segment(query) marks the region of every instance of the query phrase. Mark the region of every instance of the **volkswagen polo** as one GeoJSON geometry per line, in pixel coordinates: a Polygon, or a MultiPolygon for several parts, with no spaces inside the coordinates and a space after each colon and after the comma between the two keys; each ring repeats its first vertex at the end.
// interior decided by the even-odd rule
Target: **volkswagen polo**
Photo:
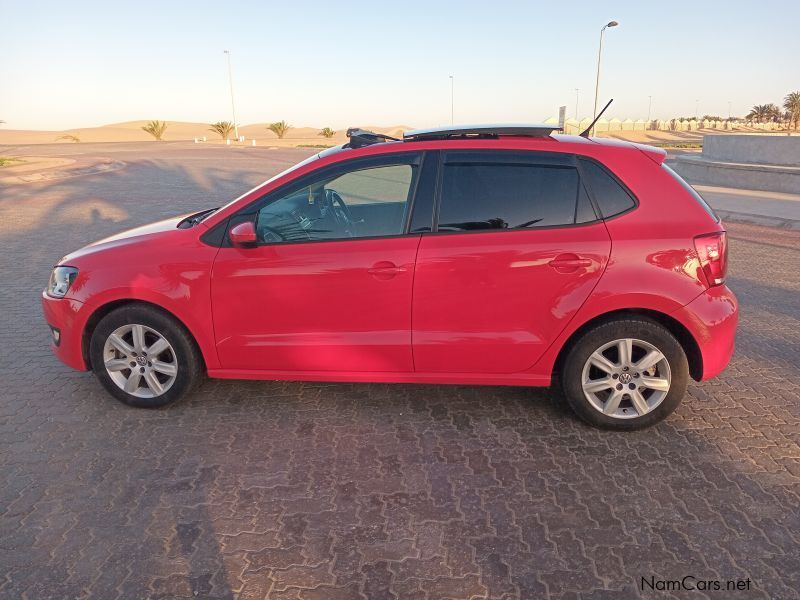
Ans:
{"type": "Polygon", "coordinates": [[[250,379],[534,386],[559,384],[570,407],[585,421],[604,428],[635,429],[662,421],[682,400],[690,377],[700,382],[721,373],[733,353],[738,303],[726,285],[727,243],[724,225],[700,196],[666,165],[664,150],[637,144],[555,134],[550,126],[480,126],[409,131],[399,140],[362,130],[351,130],[349,144],[325,150],[273,178],[225,206],[144,226],[98,241],[59,260],[41,297],[55,355],[72,369],[91,370],[114,397],[134,407],[162,407],[188,394],[203,377],[250,379]]]}

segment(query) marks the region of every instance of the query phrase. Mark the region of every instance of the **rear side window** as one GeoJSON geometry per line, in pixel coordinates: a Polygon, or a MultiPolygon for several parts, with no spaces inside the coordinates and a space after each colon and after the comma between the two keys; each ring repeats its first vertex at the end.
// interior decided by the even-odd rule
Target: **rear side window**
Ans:
{"type": "Polygon", "coordinates": [[[527,163],[477,162],[449,162],[444,165],[441,202],[439,214],[439,231],[461,231],[515,229],[567,225],[595,219],[587,197],[579,203],[580,179],[577,170],[572,166],[540,165],[527,163]]]}
{"type": "Polygon", "coordinates": [[[665,164],[662,164],[662,168],[682,186],[697,202],[717,223],[721,220],[716,214],[708,203],[704,200],[700,194],[672,169],[665,164]]]}
{"type": "Polygon", "coordinates": [[[635,200],[621,184],[603,167],[591,160],[579,159],[587,183],[595,198],[603,217],[608,218],[629,210],[635,206],[635,200]]]}

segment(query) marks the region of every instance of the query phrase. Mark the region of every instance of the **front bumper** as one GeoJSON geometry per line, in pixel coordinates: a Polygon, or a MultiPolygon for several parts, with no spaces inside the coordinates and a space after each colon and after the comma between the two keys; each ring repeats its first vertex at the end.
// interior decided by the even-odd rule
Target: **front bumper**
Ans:
{"type": "Polygon", "coordinates": [[[82,335],[85,325],[85,319],[83,313],[83,303],[67,298],[53,298],[42,292],[42,306],[45,319],[51,330],[51,349],[58,359],[68,366],[74,369],[84,371],[88,370],[83,354],[82,343],[82,335]],[[55,338],[54,331],[58,331],[58,344],[55,338]]]}
{"type": "Polygon", "coordinates": [[[702,360],[702,373],[701,380],[709,379],[721,373],[729,363],[734,351],[735,337],[738,321],[738,300],[728,287],[723,285],[710,288],[687,305],[672,315],[686,326],[698,344],[702,360]]]}

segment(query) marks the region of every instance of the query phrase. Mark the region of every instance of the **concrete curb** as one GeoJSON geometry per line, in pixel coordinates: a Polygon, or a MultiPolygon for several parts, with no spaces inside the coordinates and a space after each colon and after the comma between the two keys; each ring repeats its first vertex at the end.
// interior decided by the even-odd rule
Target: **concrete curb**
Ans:
{"type": "Polygon", "coordinates": [[[0,184],[19,184],[43,182],[69,178],[86,175],[111,172],[124,168],[127,163],[120,161],[107,159],[102,162],[91,166],[68,169],[59,169],[47,170],[34,173],[11,176],[0,179],[0,184]]]}
{"type": "Polygon", "coordinates": [[[725,222],[740,223],[745,224],[765,226],[791,230],[800,231],[800,220],[789,219],[753,214],[714,209],[714,212],[725,222]]]}

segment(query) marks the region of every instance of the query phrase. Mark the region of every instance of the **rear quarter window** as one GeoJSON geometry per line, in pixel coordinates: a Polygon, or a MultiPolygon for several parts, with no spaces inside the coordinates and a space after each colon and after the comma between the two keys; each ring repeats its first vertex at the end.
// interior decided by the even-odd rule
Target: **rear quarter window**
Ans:
{"type": "Polygon", "coordinates": [[[592,160],[579,158],[585,181],[594,196],[603,218],[609,218],[627,211],[636,206],[636,200],[611,173],[604,167],[592,160]]]}

